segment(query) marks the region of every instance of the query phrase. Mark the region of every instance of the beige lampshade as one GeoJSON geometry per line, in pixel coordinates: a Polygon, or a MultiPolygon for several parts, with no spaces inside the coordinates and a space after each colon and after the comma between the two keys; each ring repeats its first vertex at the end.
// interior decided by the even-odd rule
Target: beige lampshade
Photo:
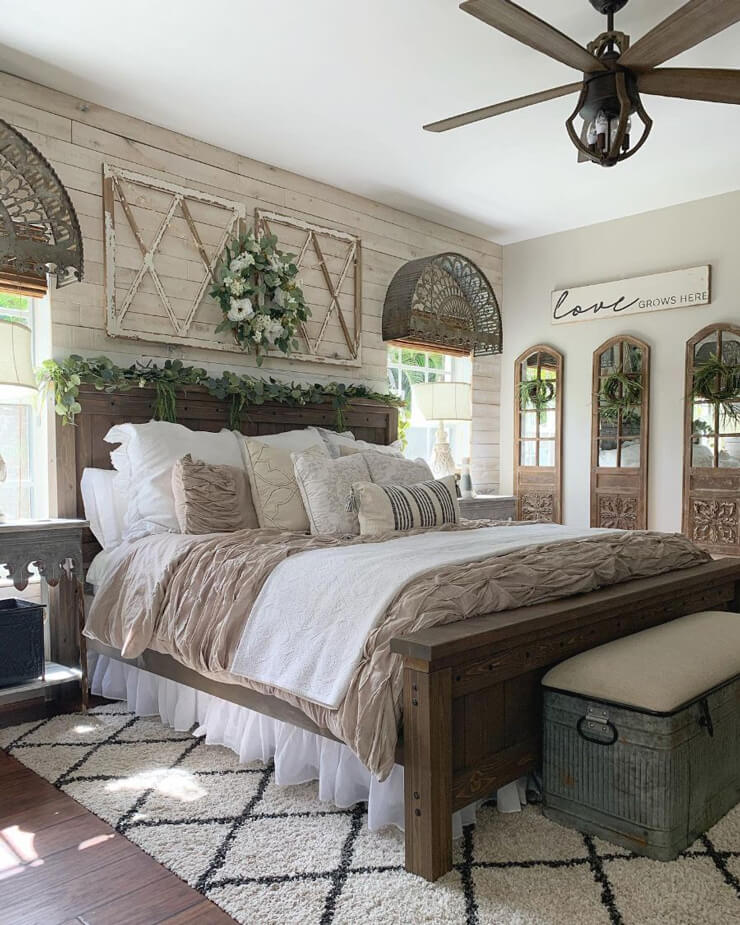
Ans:
{"type": "Polygon", "coordinates": [[[36,389],[36,381],[32,364],[32,330],[23,324],[0,319],[0,386],[12,386],[36,389]]]}
{"type": "Polygon", "coordinates": [[[428,421],[464,421],[471,420],[472,414],[471,387],[469,383],[461,382],[431,382],[411,385],[414,405],[428,421]]]}

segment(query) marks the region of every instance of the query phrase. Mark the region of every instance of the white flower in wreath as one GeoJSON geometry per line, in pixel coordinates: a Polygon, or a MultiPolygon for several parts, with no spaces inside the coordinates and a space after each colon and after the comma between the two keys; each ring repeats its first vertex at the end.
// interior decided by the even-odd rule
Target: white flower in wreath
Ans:
{"type": "Polygon", "coordinates": [[[232,260],[229,265],[230,271],[235,274],[239,274],[244,270],[254,265],[255,260],[252,254],[247,252],[243,252],[232,260]]]}
{"type": "Polygon", "coordinates": [[[284,308],[286,304],[286,294],[284,290],[279,288],[274,291],[273,300],[280,308],[284,308]]]}
{"type": "Polygon", "coordinates": [[[284,268],[284,264],[280,256],[274,253],[275,254],[270,255],[269,264],[274,273],[280,273],[284,268]]]}
{"type": "Polygon", "coordinates": [[[227,277],[224,281],[225,288],[230,292],[232,296],[237,297],[241,296],[244,292],[247,285],[244,280],[238,276],[227,277]]]}
{"type": "Polygon", "coordinates": [[[235,322],[246,320],[254,315],[254,310],[250,298],[236,299],[232,298],[230,301],[230,308],[227,314],[228,319],[235,322]]]}
{"type": "Polygon", "coordinates": [[[253,236],[248,236],[245,242],[245,248],[253,253],[257,252],[261,249],[261,245],[253,236]]]}
{"type": "Polygon", "coordinates": [[[275,320],[269,318],[265,333],[265,337],[269,344],[274,344],[284,333],[284,326],[275,320]]]}

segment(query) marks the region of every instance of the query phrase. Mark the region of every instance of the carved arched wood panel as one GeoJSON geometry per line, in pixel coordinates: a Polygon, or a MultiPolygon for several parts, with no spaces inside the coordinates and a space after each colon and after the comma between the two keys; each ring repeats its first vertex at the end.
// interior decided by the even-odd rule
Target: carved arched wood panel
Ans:
{"type": "Polygon", "coordinates": [[[716,324],[704,328],[687,342],[686,367],[684,448],[683,532],[699,545],[711,552],[719,554],[740,555],[740,326],[729,324],[716,324]]]}
{"type": "Polygon", "coordinates": [[[546,520],[562,522],[561,488],[563,371],[563,357],[559,352],[546,345],[536,345],[523,352],[515,362],[515,395],[514,406],[515,422],[514,489],[517,500],[517,520],[546,520]]]}
{"type": "Polygon", "coordinates": [[[650,347],[645,343],[632,337],[620,335],[610,339],[597,348],[593,356],[592,401],[591,506],[591,526],[621,529],[647,529],[647,483],[649,448],[649,376],[650,347]]]}

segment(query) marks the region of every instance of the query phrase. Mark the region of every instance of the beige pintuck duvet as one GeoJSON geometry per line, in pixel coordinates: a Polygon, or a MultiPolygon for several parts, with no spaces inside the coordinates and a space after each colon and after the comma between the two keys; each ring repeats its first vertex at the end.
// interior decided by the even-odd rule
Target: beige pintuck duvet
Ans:
{"type": "MultiPolygon", "coordinates": [[[[244,685],[280,698],[302,710],[314,722],[347,744],[382,781],[392,770],[401,712],[402,678],[400,659],[390,653],[390,639],[427,627],[454,622],[485,613],[542,603],[625,581],[701,564],[710,558],[681,535],[646,532],[599,533],[582,540],[556,540],[467,563],[447,566],[414,578],[398,592],[366,639],[361,659],[338,709],[329,709],[282,690],[235,675],[229,669],[258,594],[274,568],[287,557],[310,550],[360,543],[393,542],[394,536],[339,538],[288,533],[268,528],[202,536],[162,535],[148,537],[121,549],[108,569],[91,608],[85,631],[88,636],[121,650],[125,657],[134,657],[147,648],[168,654],[186,666],[217,680],[244,685]]],[[[482,525],[470,522],[441,529],[470,530],[482,525]]]]}

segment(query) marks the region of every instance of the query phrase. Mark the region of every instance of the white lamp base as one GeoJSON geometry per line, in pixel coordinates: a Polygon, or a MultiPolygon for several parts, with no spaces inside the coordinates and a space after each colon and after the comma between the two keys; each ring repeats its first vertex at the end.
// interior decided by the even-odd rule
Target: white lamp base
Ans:
{"type": "Polygon", "coordinates": [[[455,463],[451,452],[448,433],[444,427],[444,423],[440,420],[436,435],[436,441],[430,462],[430,467],[436,479],[446,476],[455,474],[455,463]]]}

